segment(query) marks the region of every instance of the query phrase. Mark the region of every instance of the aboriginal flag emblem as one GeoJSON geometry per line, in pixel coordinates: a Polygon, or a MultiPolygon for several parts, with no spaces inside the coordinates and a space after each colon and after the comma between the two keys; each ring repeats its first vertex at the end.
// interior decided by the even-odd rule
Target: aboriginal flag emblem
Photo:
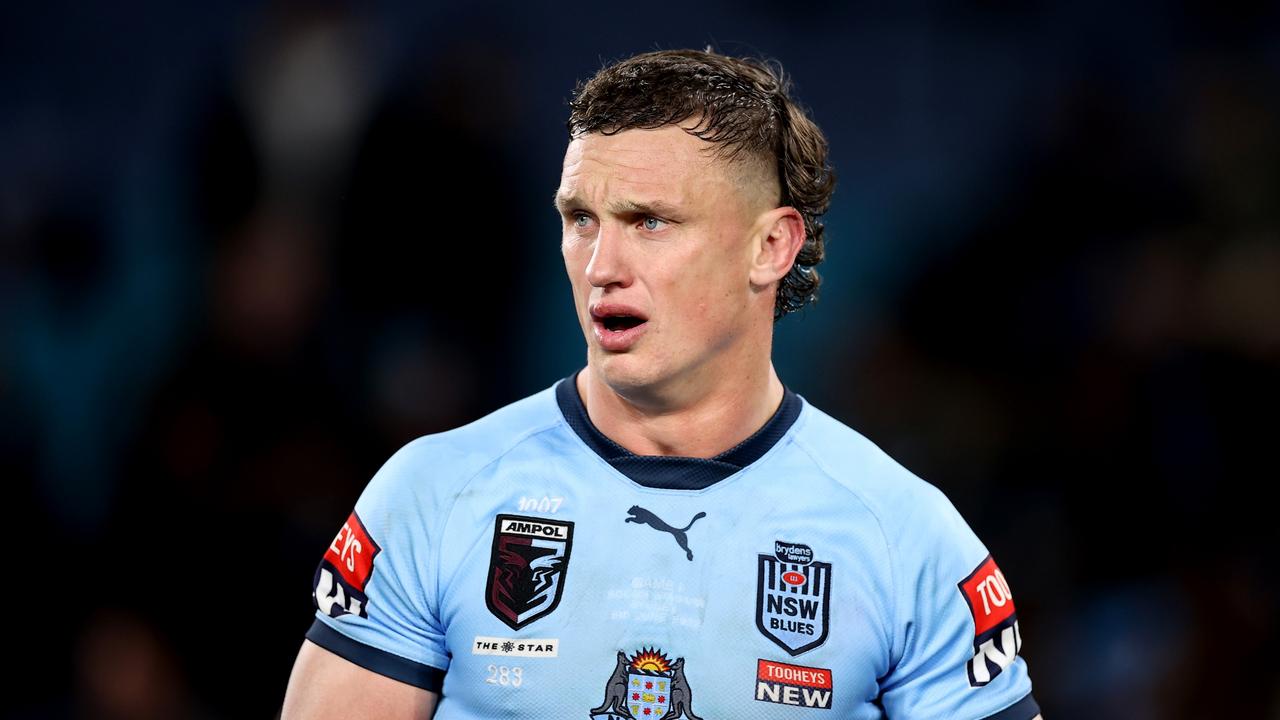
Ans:
{"type": "Polygon", "coordinates": [[[490,611],[512,629],[519,629],[551,613],[561,601],[572,543],[573,522],[501,514],[496,517],[486,592],[486,604],[490,611]]]}

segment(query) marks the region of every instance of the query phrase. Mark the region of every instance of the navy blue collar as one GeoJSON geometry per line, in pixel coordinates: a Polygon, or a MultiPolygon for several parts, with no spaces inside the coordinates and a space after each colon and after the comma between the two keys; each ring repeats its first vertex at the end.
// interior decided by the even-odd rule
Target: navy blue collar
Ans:
{"type": "Polygon", "coordinates": [[[759,459],[783,437],[794,423],[802,408],[802,402],[796,394],[784,387],[784,397],[779,407],[767,423],[741,443],[710,459],[674,456],[636,455],[607,437],[594,426],[577,391],[575,374],[557,383],[555,390],[557,403],[568,424],[589,448],[617,470],[639,484],[652,488],[696,490],[703,489],[735,473],[759,459]]]}

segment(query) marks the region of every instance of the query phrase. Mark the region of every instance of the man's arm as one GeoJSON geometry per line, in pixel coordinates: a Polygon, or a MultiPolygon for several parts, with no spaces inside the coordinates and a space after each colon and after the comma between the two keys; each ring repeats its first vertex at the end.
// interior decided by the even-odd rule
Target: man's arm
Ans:
{"type": "Polygon", "coordinates": [[[303,644],[292,671],[285,696],[281,720],[327,720],[375,718],[394,720],[419,720],[431,717],[438,698],[437,694],[378,674],[357,665],[307,640],[303,644]]]}

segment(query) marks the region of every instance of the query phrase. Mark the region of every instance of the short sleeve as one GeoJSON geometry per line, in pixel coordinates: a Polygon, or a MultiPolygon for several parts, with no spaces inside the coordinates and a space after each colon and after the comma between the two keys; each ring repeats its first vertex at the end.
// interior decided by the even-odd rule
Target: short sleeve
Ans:
{"type": "Polygon", "coordinates": [[[437,597],[438,538],[433,535],[447,511],[430,490],[429,475],[423,452],[412,443],[392,457],[373,478],[323,556],[315,575],[313,594],[317,617],[306,638],[363,668],[438,693],[449,664],[437,597]]]}
{"type": "Polygon", "coordinates": [[[889,552],[894,568],[896,601],[895,654],[890,672],[881,682],[881,699],[888,718],[931,718],[1029,720],[1039,714],[1025,663],[1018,655],[1022,640],[1009,584],[984,546],[943,494],[929,485],[898,530],[889,552]]]}

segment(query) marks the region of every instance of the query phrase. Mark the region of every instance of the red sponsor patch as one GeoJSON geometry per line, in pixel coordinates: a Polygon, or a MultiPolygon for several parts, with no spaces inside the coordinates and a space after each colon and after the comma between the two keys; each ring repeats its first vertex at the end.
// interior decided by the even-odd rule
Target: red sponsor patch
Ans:
{"type": "Polygon", "coordinates": [[[975,624],[975,637],[979,637],[1006,622],[1015,615],[1014,602],[1007,582],[992,557],[988,555],[986,559],[964,580],[958,585],[970,608],[975,624]]]}
{"type": "Polygon", "coordinates": [[[357,514],[353,511],[325,553],[324,559],[336,569],[348,585],[357,590],[363,592],[373,569],[374,558],[380,552],[380,548],[370,537],[357,514]]]}
{"type": "Polygon", "coordinates": [[[805,576],[798,572],[790,571],[782,574],[782,580],[788,584],[795,586],[804,584],[806,580],[805,576]]]}
{"type": "Polygon", "coordinates": [[[830,690],[832,686],[832,672],[827,669],[800,666],[758,659],[758,680],[766,682],[795,686],[830,690]]]}

